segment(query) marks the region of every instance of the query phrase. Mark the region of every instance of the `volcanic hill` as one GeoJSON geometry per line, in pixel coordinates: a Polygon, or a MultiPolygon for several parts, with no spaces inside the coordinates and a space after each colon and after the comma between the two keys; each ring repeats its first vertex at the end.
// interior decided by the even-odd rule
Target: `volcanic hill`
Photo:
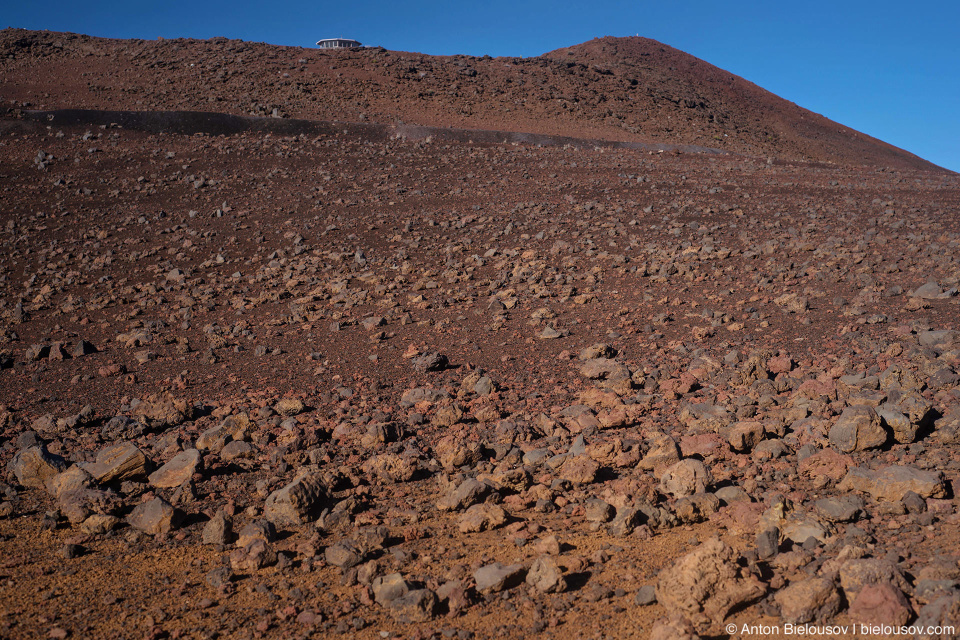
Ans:
{"type": "Polygon", "coordinates": [[[696,145],[752,155],[830,163],[928,169],[938,168],[907,152],[819,116],[697,58],[650,39],[606,37],[532,58],[451,56],[434,56],[372,48],[350,51],[325,51],[217,38],[206,40],[117,40],[65,33],[6,29],[0,32],[0,99],[36,109],[189,110],[355,122],[398,123],[571,136],[612,140],[696,145]]]}

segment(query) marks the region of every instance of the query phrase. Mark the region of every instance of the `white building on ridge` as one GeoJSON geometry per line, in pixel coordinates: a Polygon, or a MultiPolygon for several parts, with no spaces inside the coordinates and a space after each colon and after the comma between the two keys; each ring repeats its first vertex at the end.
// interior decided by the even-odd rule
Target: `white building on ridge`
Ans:
{"type": "Polygon", "coordinates": [[[332,38],[330,39],[321,39],[316,43],[319,48],[324,49],[348,49],[361,48],[362,44],[358,41],[352,39],[338,38],[332,38]]]}

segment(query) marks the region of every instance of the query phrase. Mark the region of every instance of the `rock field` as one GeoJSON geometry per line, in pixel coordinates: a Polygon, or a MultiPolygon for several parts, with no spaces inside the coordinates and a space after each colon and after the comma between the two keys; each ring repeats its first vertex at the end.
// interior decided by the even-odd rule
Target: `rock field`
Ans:
{"type": "MultiPolygon", "coordinates": [[[[719,155],[577,146],[376,139],[350,132],[319,135],[174,135],[107,126],[63,126],[20,120],[21,99],[0,123],[0,638],[656,638],[739,638],[727,625],[960,625],[960,175],[925,166],[817,162],[745,153],[719,155]]],[[[956,633],[922,633],[888,637],[953,638],[956,633]]],[[[17,89],[8,76],[0,87],[8,101],[17,89]]],[[[0,66],[23,63],[22,46],[0,66]]]]}

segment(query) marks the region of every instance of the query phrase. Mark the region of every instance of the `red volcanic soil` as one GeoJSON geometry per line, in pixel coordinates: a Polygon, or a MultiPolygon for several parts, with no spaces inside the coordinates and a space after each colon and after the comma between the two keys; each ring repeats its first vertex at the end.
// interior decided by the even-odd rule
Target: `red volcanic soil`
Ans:
{"type": "Polygon", "coordinates": [[[71,34],[6,29],[0,32],[0,99],[41,109],[72,108],[146,110],[150,109],[212,111],[236,114],[395,124],[400,122],[430,126],[527,132],[624,141],[691,144],[759,156],[840,164],[935,169],[929,162],[796,106],[738,77],[673,48],[645,38],[603,38],[531,58],[437,56],[389,51],[379,48],[332,52],[216,38],[209,40],[115,40],[71,34]]]}
{"type": "Polygon", "coordinates": [[[960,623],[960,277],[960,177],[833,125],[703,63],[642,39],[602,40],[530,60],[439,58],[374,50],[331,53],[222,40],[139,42],[6,30],[0,89],[9,107],[0,132],[0,638],[658,638],[781,638],[786,624],[917,626],[917,638],[953,638],[960,623]],[[617,111],[630,85],[641,87],[643,109],[617,111]],[[663,145],[719,146],[731,153],[695,152],[663,145]],[[112,113],[27,113],[56,109],[109,109],[112,113]],[[284,118],[227,118],[275,110],[284,118]],[[617,147],[598,139],[650,144],[617,147]]]}

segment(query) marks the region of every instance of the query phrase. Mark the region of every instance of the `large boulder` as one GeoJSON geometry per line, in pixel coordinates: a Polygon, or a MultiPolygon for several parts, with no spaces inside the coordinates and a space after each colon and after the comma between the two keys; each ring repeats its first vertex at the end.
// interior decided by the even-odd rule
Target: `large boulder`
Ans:
{"type": "Polygon", "coordinates": [[[31,488],[44,488],[46,482],[57,475],[66,468],[66,461],[62,458],[48,452],[44,445],[32,446],[21,450],[13,457],[8,467],[14,474],[21,485],[31,488]]]}
{"type": "Polygon", "coordinates": [[[940,471],[924,471],[912,466],[894,465],[875,470],[859,467],[850,470],[838,486],[838,491],[858,491],[870,494],[877,501],[899,502],[911,490],[922,498],[943,498],[947,493],[940,471]]]}
{"type": "Polygon", "coordinates": [[[880,417],[872,407],[864,405],[854,405],[845,408],[838,419],[830,430],[829,437],[831,443],[835,448],[844,453],[848,453],[881,447],[887,442],[888,435],[881,422],[880,417]]]}
{"type": "Polygon", "coordinates": [[[167,488],[178,487],[191,478],[196,471],[201,459],[199,450],[190,449],[180,453],[158,469],[149,475],[148,479],[151,485],[158,488],[167,488]]]}
{"type": "Polygon", "coordinates": [[[140,422],[154,429],[176,426],[193,417],[195,408],[184,400],[177,398],[167,391],[159,394],[149,395],[138,403],[131,413],[140,422]]]}
{"type": "Polygon", "coordinates": [[[81,463],[81,467],[93,477],[99,484],[141,479],[147,476],[147,459],[144,453],[132,443],[126,442],[110,446],[105,448],[98,453],[94,463],[81,463]]]}
{"type": "Polygon", "coordinates": [[[660,478],[660,492],[678,497],[682,497],[704,492],[713,482],[712,475],[703,462],[691,458],[680,461],[667,469],[660,478]]]}
{"type": "Polygon", "coordinates": [[[751,575],[742,575],[734,551],[717,538],[713,537],[660,572],[656,589],[657,601],[669,611],[676,612],[687,620],[701,632],[714,632],[719,630],[719,626],[732,610],[750,604],[763,596],[766,590],[765,586],[751,575]]]}
{"type": "Polygon", "coordinates": [[[813,577],[808,579],[793,583],[776,593],[774,598],[780,609],[783,621],[792,624],[802,624],[812,622],[822,622],[830,619],[839,612],[843,604],[843,600],[839,591],[833,581],[820,577],[813,577]]]}
{"type": "Polygon", "coordinates": [[[298,526],[318,517],[323,504],[329,497],[329,492],[318,474],[310,471],[305,471],[298,475],[293,482],[270,494],[267,498],[264,505],[264,517],[279,526],[298,526]]]}

